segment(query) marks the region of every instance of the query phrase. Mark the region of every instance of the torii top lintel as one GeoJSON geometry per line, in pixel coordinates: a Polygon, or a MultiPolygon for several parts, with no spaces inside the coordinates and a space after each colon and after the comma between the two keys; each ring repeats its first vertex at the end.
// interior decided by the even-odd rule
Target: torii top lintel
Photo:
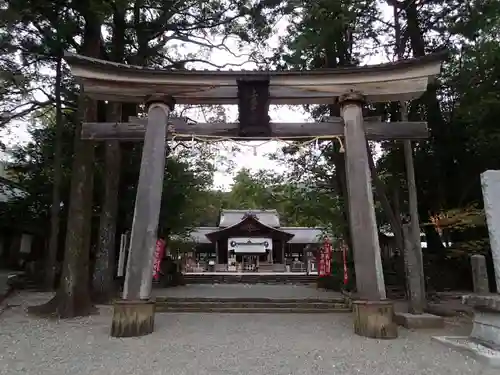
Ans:
{"type": "Polygon", "coordinates": [[[238,81],[269,81],[269,104],[331,104],[341,95],[352,90],[362,92],[370,102],[381,102],[409,100],[419,97],[426,90],[428,85],[440,71],[442,62],[446,56],[445,51],[423,57],[378,65],[332,69],[277,71],[221,71],[199,70],[163,70],[116,63],[65,52],[65,59],[71,69],[72,73],[84,87],[86,94],[96,99],[123,102],[142,102],[147,95],[157,94],[172,95],[178,104],[238,104],[238,81]]]}

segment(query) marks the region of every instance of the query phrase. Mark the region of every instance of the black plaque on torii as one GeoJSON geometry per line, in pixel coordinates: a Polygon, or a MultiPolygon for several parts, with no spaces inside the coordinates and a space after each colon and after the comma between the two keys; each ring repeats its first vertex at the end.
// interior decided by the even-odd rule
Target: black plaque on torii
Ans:
{"type": "Polygon", "coordinates": [[[239,128],[239,137],[270,137],[272,134],[270,123],[269,110],[269,80],[265,79],[258,79],[246,80],[242,79],[237,81],[238,89],[239,128]]]}

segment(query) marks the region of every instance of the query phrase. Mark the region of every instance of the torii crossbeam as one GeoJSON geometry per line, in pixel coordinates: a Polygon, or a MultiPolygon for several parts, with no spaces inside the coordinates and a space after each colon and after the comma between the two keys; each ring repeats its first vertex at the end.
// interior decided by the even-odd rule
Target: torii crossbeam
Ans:
{"type": "MultiPolygon", "coordinates": [[[[270,133],[266,136],[244,137],[249,140],[262,140],[270,138],[276,138],[284,140],[295,140],[300,137],[308,138],[332,136],[331,137],[344,137],[344,120],[339,117],[328,117],[326,121],[318,122],[288,123],[270,123],[270,133]]],[[[85,139],[98,141],[107,140],[134,141],[143,141],[146,133],[147,119],[130,117],[129,122],[119,123],[114,122],[94,123],[83,123],[81,137],[85,139]]],[[[426,122],[399,122],[395,123],[383,122],[377,117],[363,119],[367,140],[404,139],[410,139],[415,140],[428,138],[428,131],[426,122]]],[[[194,135],[203,136],[222,137],[226,139],[240,138],[240,123],[191,123],[181,118],[169,118],[169,124],[171,131],[167,136],[171,138],[172,132],[178,135],[187,136],[194,135]]]]}

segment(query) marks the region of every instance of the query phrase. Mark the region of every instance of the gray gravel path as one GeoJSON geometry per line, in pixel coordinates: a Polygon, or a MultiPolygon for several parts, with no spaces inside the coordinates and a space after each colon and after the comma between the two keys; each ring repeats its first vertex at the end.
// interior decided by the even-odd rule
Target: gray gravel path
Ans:
{"type": "MultiPolygon", "coordinates": [[[[382,341],[366,339],[353,335],[350,315],[335,314],[300,315],[238,314],[156,314],[156,332],[143,338],[115,339],[109,337],[110,308],[101,309],[101,315],[86,318],[57,322],[30,318],[24,312],[24,304],[36,297],[24,295],[11,299],[10,304],[18,303],[22,305],[6,310],[0,317],[0,374],[94,375],[154,375],[158,374],[187,375],[247,375],[314,375],[319,374],[338,375],[418,375],[422,374],[437,375],[451,374],[498,375],[498,370],[486,369],[479,363],[432,341],[429,332],[411,332],[401,328],[398,340],[382,341]]],[[[48,295],[38,294],[36,300],[46,299],[48,295]]],[[[450,330],[432,333],[450,334],[450,330]]]]}
{"type": "Polygon", "coordinates": [[[301,285],[279,284],[275,285],[255,284],[190,284],[182,287],[158,289],[153,290],[155,296],[196,298],[194,297],[217,298],[272,298],[277,299],[281,298],[314,299],[312,298],[325,299],[342,296],[340,293],[319,289],[314,285],[301,285]]]}

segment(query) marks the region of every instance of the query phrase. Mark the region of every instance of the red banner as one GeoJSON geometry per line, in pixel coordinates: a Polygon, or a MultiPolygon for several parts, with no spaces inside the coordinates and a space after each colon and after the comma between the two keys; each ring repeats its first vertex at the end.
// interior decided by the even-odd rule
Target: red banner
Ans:
{"type": "Polygon", "coordinates": [[[319,248],[318,265],[318,275],[321,277],[325,276],[325,264],[324,253],[321,248],[320,250],[319,248]]]}
{"type": "Polygon", "coordinates": [[[344,276],[343,281],[344,285],[347,285],[348,281],[348,276],[347,257],[347,247],[344,242],[342,245],[343,258],[344,276]]]}
{"type": "Polygon", "coordinates": [[[165,241],[162,239],[158,239],[156,243],[156,246],[154,255],[153,274],[153,278],[158,281],[160,274],[160,270],[161,262],[163,258],[165,251],[165,241]]]}
{"type": "Polygon", "coordinates": [[[326,276],[330,276],[331,274],[332,246],[330,241],[327,237],[324,242],[323,247],[319,250],[318,273],[320,277],[326,276]]]}
{"type": "Polygon", "coordinates": [[[324,272],[325,270],[325,276],[330,276],[332,273],[331,267],[332,255],[332,245],[329,239],[327,237],[324,242],[323,250],[324,254],[325,263],[325,267],[324,272]]]}

